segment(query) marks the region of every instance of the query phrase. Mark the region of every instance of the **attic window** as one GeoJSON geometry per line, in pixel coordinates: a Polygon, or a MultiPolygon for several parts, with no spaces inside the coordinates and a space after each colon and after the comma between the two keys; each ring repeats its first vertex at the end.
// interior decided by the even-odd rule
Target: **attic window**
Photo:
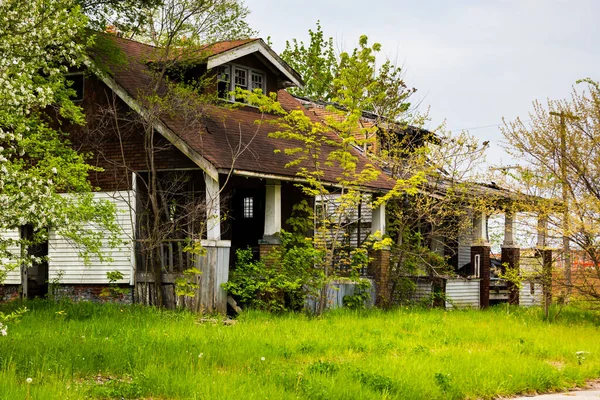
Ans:
{"type": "Polygon", "coordinates": [[[257,73],[253,70],[251,73],[251,89],[252,91],[256,89],[261,89],[263,94],[265,93],[264,82],[264,76],[261,74],[257,73]]]}
{"type": "Polygon", "coordinates": [[[218,67],[217,74],[217,82],[218,98],[223,99],[228,99],[230,90],[230,68],[227,64],[226,66],[222,66],[218,67]]]}
{"type": "Polygon", "coordinates": [[[266,76],[262,71],[238,65],[226,65],[218,67],[217,73],[217,82],[218,98],[229,100],[229,101],[246,102],[241,98],[230,94],[238,87],[243,90],[248,90],[252,91],[256,89],[261,89],[263,93],[266,93],[266,76]]]}
{"type": "Polygon", "coordinates": [[[70,73],[65,75],[66,80],[69,87],[75,91],[75,95],[71,96],[71,100],[74,102],[78,102],[83,101],[84,95],[84,76],[83,72],[77,72],[75,73],[70,73]]]}

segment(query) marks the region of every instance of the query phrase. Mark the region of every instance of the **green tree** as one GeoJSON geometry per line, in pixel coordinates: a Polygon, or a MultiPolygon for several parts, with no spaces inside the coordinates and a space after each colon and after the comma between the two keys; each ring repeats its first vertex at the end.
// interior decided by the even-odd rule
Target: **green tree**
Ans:
{"type": "MultiPolygon", "coordinates": [[[[389,112],[389,116],[380,115],[381,121],[392,121],[409,107],[406,101],[409,94],[402,90],[393,96],[381,96],[390,84],[404,87],[399,75],[388,75],[389,79],[381,79],[377,69],[375,55],[382,48],[378,43],[369,46],[367,36],[362,36],[356,49],[350,53],[342,52],[336,76],[332,83],[329,95],[335,105],[327,105],[328,114],[322,122],[315,122],[301,110],[286,111],[272,98],[262,96],[258,93],[246,93],[252,103],[256,103],[262,111],[279,115],[278,125],[280,130],[270,136],[285,139],[298,144],[280,150],[294,159],[286,166],[298,169],[297,175],[306,182],[302,187],[306,194],[318,199],[314,224],[315,230],[312,244],[318,251],[314,268],[321,278],[313,281],[317,297],[317,313],[323,312],[327,304],[327,291],[331,284],[349,271],[356,278],[358,273],[369,261],[367,254],[369,247],[382,248],[391,244],[389,239],[376,235],[362,245],[351,248],[347,248],[347,220],[365,200],[364,192],[367,187],[379,178],[381,171],[372,164],[361,164],[356,148],[375,142],[376,125],[364,126],[360,123],[364,109],[372,110],[386,101],[393,103],[381,108],[389,112]],[[339,172],[334,186],[325,179],[325,169],[336,166],[339,172]],[[338,136],[331,136],[332,129],[338,136]]],[[[423,183],[424,175],[420,172],[414,175],[397,178],[395,187],[382,197],[371,196],[366,202],[373,207],[402,193],[416,193],[419,184],[423,183]]]]}
{"type": "Polygon", "coordinates": [[[84,257],[99,251],[104,234],[89,228],[94,225],[101,227],[110,244],[117,245],[116,234],[118,227],[114,220],[114,208],[109,203],[93,201],[93,188],[87,179],[88,173],[96,169],[86,163],[86,156],[73,150],[61,128],[73,124],[83,124],[84,118],[79,107],[75,106],[71,99],[74,92],[64,74],[72,68],[80,68],[85,60],[86,47],[91,44],[91,40],[83,40],[87,21],[76,4],[68,0],[36,0],[30,1],[8,0],[0,3],[0,113],[0,217],[0,230],[14,229],[27,224],[32,225],[36,233],[33,237],[14,241],[0,239],[0,258],[9,258],[15,262],[7,267],[13,268],[20,264],[36,261],[23,252],[9,254],[9,249],[22,245],[27,246],[47,240],[47,227],[79,245],[84,257]],[[55,117],[61,122],[57,126],[55,117]]]}
{"type": "Polygon", "coordinates": [[[502,131],[508,143],[506,149],[514,157],[520,160],[520,167],[505,170],[503,177],[505,181],[524,193],[541,198],[528,210],[547,215],[549,223],[549,236],[558,242],[562,238],[564,277],[558,283],[563,285],[567,297],[572,290],[574,295],[597,302],[600,298],[600,113],[600,85],[593,80],[584,79],[574,88],[570,98],[561,100],[549,100],[545,103],[534,102],[529,122],[519,119],[505,122],[502,131]],[[574,269],[571,277],[571,260],[570,247],[591,263],[587,267],[574,269]]]}
{"type": "Polygon", "coordinates": [[[304,88],[290,88],[289,92],[295,95],[308,97],[318,100],[323,100],[327,101],[331,100],[332,83],[337,71],[338,64],[334,50],[333,38],[330,37],[325,39],[321,26],[320,21],[317,21],[315,31],[309,29],[310,42],[307,44],[294,38],[291,42],[286,40],[286,49],[280,54],[282,58],[304,78],[305,82],[304,88]]]}
{"type": "MultiPolygon", "coordinates": [[[[445,249],[457,242],[459,234],[470,226],[469,210],[488,210],[493,200],[482,196],[472,196],[478,186],[473,184],[476,176],[471,172],[481,165],[486,145],[480,145],[466,131],[454,136],[442,126],[430,131],[422,129],[429,117],[411,111],[409,100],[415,90],[408,87],[402,77],[402,71],[389,60],[377,67],[377,57],[382,47],[376,43],[369,45],[366,35],[359,38],[358,47],[350,52],[343,52],[336,58],[333,51],[333,39],[325,40],[319,23],[317,32],[309,31],[311,39],[309,45],[293,40],[293,45],[288,42],[284,57],[289,64],[310,74],[305,90],[293,93],[330,101],[329,117],[325,118],[325,126],[314,131],[333,129],[349,147],[340,149],[340,165],[353,158],[344,156],[352,145],[362,148],[363,152],[397,181],[397,187],[380,200],[393,200],[388,204],[389,232],[394,239],[392,270],[393,287],[400,286],[404,276],[424,273],[436,275],[448,272],[445,249]],[[312,77],[327,77],[313,83],[312,77]],[[435,252],[431,251],[435,241],[439,245],[435,252]]],[[[311,148],[313,142],[304,145],[304,150],[312,151],[318,160],[318,152],[311,148]]],[[[344,184],[360,183],[349,175],[344,184]]],[[[303,134],[302,139],[312,138],[310,134],[303,134]]],[[[347,210],[356,207],[357,203],[348,205],[347,210]]],[[[316,171],[323,167],[317,164],[316,171]]]]}

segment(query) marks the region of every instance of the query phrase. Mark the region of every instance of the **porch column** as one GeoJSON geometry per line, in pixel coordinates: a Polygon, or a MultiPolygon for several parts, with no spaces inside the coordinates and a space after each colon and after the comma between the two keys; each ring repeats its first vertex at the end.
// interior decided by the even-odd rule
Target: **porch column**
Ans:
{"type": "Polygon", "coordinates": [[[220,186],[219,181],[204,173],[205,189],[206,225],[206,240],[200,241],[205,251],[203,255],[196,257],[195,267],[200,270],[201,274],[196,275],[196,282],[198,286],[194,300],[196,311],[210,313],[218,312],[224,314],[227,310],[227,294],[220,284],[227,282],[229,271],[229,260],[231,241],[221,240],[220,186]]]}
{"type": "MultiPolygon", "coordinates": [[[[508,270],[519,270],[520,254],[520,248],[517,246],[515,236],[516,229],[515,222],[515,214],[507,211],[505,214],[504,241],[501,250],[501,254],[502,272],[504,273],[508,270]]],[[[508,298],[509,304],[518,305],[519,303],[519,290],[517,285],[513,282],[507,282],[507,287],[509,292],[509,296],[508,298]]]]}
{"type": "MultiPolygon", "coordinates": [[[[380,307],[385,307],[389,305],[391,296],[389,292],[390,286],[389,278],[390,272],[390,249],[380,249],[372,251],[369,271],[369,275],[374,277],[376,284],[376,297],[375,304],[380,307]]],[[[385,203],[381,203],[372,210],[371,234],[380,232],[382,236],[386,234],[386,226],[385,203]]]]}
{"type": "Polygon", "coordinates": [[[266,184],[265,199],[265,214],[263,238],[260,240],[259,245],[260,259],[267,263],[274,262],[273,257],[269,258],[269,254],[281,244],[279,235],[281,228],[281,182],[277,180],[268,180],[266,184]]]}
{"type": "Polygon", "coordinates": [[[372,216],[371,233],[374,234],[378,231],[383,235],[386,233],[386,226],[385,207],[385,203],[381,203],[381,204],[372,210],[372,216]]]}
{"type": "Polygon", "coordinates": [[[264,232],[263,237],[263,242],[270,244],[279,244],[280,242],[279,234],[282,226],[281,217],[281,185],[280,181],[267,181],[266,187],[265,210],[264,232]]]}
{"type": "Polygon", "coordinates": [[[207,240],[221,240],[221,227],[219,182],[205,173],[204,175],[205,185],[206,218],[207,240]]]}
{"type": "Polygon", "coordinates": [[[552,301],[552,250],[548,248],[548,216],[541,214],[538,216],[537,235],[537,242],[536,251],[537,255],[541,260],[542,271],[541,271],[543,291],[544,301],[545,305],[550,305],[552,301]]]}
{"type": "Polygon", "coordinates": [[[490,253],[491,249],[487,237],[487,228],[486,230],[487,221],[486,214],[482,212],[475,212],[473,222],[473,242],[471,246],[471,265],[474,275],[480,279],[480,307],[483,308],[489,306],[490,278],[490,253]]]}

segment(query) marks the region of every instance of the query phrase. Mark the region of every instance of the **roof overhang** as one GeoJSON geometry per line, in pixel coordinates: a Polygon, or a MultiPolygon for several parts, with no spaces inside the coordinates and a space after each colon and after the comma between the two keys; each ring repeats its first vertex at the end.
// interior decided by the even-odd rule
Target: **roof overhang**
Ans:
{"type": "Polygon", "coordinates": [[[304,88],[304,83],[299,74],[295,71],[268,46],[261,38],[226,51],[213,55],[208,58],[207,68],[211,69],[216,67],[233,61],[247,55],[258,53],[274,66],[282,75],[286,77],[289,82],[300,88],[304,88]]]}
{"type": "MultiPolygon", "coordinates": [[[[307,184],[309,183],[307,179],[299,176],[289,176],[244,170],[232,168],[234,169],[221,168],[217,171],[222,174],[231,174],[244,177],[253,178],[291,182],[307,184]]],[[[365,186],[359,187],[360,191],[370,193],[377,193],[388,192],[390,189],[365,186]]],[[[335,188],[347,188],[347,186],[332,182],[324,182],[324,186],[335,188]]]]}

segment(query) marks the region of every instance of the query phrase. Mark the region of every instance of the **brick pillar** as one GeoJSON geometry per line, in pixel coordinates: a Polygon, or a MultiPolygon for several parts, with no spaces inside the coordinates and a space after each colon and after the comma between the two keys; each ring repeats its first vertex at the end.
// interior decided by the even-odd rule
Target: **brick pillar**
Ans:
{"type": "MultiPolygon", "coordinates": [[[[520,248],[516,247],[502,247],[501,254],[502,272],[505,273],[509,269],[514,269],[519,270],[520,256],[520,248]]],[[[516,284],[512,282],[507,282],[508,291],[509,293],[508,298],[509,304],[515,305],[519,305],[519,290],[516,284]]]]}
{"type": "Polygon", "coordinates": [[[479,255],[479,268],[480,288],[480,307],[484,308],[489,306],[490,288],[490,270],[491,266],[490,261],[490,253],[491,249],[490,246],[484,245],[475,245],[471,247],[471,264],[475,275],[477,273],[476,260],[476,256],[479,255]]]}
{"type": "Polygon", "coordinates": [[[383,249],[381,250],[373,250],[371,254],[371,261],[368,270],[369,275],[374,277],[377,287],[375,305],[379,307],[387,307],[390,303],[391,294],[390,293],[390,250],[383,249]]]}
{"type": "Polygon", "coordinates": [[[259,259],[263,261],[266,265],[272,264],[274,261],[274,255],[270,254],[275,250],[277,249],[281,246],[278,244],[264,243],[260,243],[259,246],[259,259]]]}
{"type": "Polygon", "coordinates": [[[542,275],[543,295],[545,299],[546,304],[551,304],[552,302],[552,249],[536,249],[536,256],[541,257],[542,271],[542,275]]]}

